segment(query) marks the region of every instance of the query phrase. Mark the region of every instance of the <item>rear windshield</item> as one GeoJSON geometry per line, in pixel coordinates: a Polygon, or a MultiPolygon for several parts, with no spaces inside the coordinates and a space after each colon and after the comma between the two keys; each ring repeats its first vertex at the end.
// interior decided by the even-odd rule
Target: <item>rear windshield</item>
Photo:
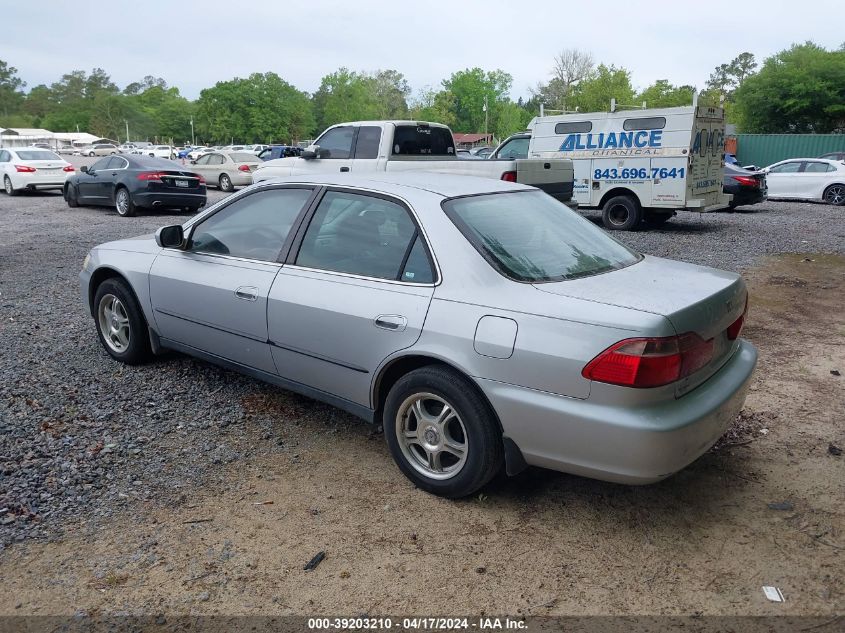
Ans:
{"type": "Polygon", "coordinates": [[[484,258],[503,275],[519,282],[551,282],[593,275],[622,268],[639,261],[641,256],[605,234],[601,229],[546,194],[538,191],[491,194],[452,199],[444,202],[443,207],[447,215],[484,258]]]}
{"type": "Polygon", "coordinates": [[[451,131],[447,128],[424,125],[402,125],[396,127],[394,135],[394,144],[391,153],[396,156],[455,156],[454,145],[451,131]]]}
{"type": "Polygon", "coordinates": [[[27,151],[16,151],[21,160],[62,160],[58,155],[50,151],[44,150],[39,151],[37,150],[31,150],[27,151]]]}
{"type": "Polygon", "coordinates": [[[230,153],[230,156],[234,162],[256,162],[258,157],[254,154],[246,153],[230,153]]]}

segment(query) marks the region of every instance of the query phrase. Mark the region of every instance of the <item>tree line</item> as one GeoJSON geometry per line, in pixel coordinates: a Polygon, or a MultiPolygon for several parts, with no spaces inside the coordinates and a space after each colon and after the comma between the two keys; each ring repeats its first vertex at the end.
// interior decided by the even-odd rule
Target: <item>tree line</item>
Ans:
{"type": "MultiPolygon", "coordinates": [[[[391,69],[368,72],[342,68],[322,78],[319,88],[312,94],[299,90],[272,71],[219,82],[201,91],[197,100],[189,100],[162,78],[147,76],[120,89],[104,69],[74,70],[48,86],[43,84],[29,88],[16,69],[0,59],[0,127],[39,127],[57,131],[86,131],[101,137],[125,140],[127,125],[131,139],[170,139],[179,144],[194,138],[203,142],[290,142],[310,138],[329,125],[344,121],[374,119],[413,119],[443,122],[457,132],[490,132],[501,138],[524,128],[543,106],[548,112],[607,111],[612,98],[622,107],[667,107],[691,104],[695,85],[674,85],[663,78],[641,90],[634,89],[631,73],[623,67],[595,62],[590,52],[568,48],[554,58],[548,80],[537,84],[526,98],[510,99],[513,77],[503,70],[466,69],[455,72],[437,87],[427,86],[414,94],[402,72],[391,69]]],[[[700,102],[724,106],[729,120],[743,132],[756,133],[845,132],[845,45],[833,51],[809,42],[795,45],[764,60],[761,66],[748,51],[716,67],[701,89],[700,102]]]]}

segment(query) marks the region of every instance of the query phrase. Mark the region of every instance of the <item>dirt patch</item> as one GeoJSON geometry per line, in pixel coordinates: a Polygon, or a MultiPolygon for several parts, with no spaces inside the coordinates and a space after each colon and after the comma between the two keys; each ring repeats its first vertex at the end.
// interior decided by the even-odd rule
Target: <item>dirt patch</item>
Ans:
{"type": "Polygon", "coordinates": [[[78,612],[274,614],[505,613],[516,615],[579,614],[777,614],[834,615],[845,608],[845,495],[845,458],[830,453],[828,445],[845,446],[845,379],[830,372],[845,373],[845,257],[801,255],[770,258],[747,274],[752,298],[746,334],[760,349],[760,361],[744,412],[715,449],[666,482],[646,487],[619,486],[532,468],[514,479],[500,478],[472,499],[455,502],[432,497],[414,488],[390,462],[382,437],[335,410],[283,392],[261,390],[242,398],[244,425],[252,416],[276,418],[273,433],[296,448],[220,467],[220,476],[202,489],[186,490],[179,504],[166,506],[155,500],[140,502],[120,518],[68,527],[68,535],[54,543],[29,542],[13,546],[0,557],[0,614],[70,614],[78,612]],[[760,589],[773,584],[787,596],[784,604],[769,603],[760,589]],[[326,558],[311,572],[302,567],[322,550],[326,558]]]}

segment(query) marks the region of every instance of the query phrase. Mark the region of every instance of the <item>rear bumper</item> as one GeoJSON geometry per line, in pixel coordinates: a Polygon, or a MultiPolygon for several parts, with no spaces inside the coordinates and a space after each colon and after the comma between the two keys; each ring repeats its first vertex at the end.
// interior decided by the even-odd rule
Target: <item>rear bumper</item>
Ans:
{"type": "Polygon", "coordinates": [[[180,193],[158,192],[140,192],[132,194],[132,199],[136,205],[147,208],[158,207],[199,207],[206,204],[206,193],[180,193]]]}
{"type": "Polygon", "coordinates": [[[744,403],[748,386],[757,360],[757,350],[744,339],[730,360],[706,382],[691,392],[673,401],[653,405],[628,407],[604,405],[586,400],[570,398],[483,379],[478,380],[500,418],[505,434],[517,444],[528,464],[603,480],[629,484],[649,484],[665,478],[689,465],[713,445],[736,417],[744,403]]]}

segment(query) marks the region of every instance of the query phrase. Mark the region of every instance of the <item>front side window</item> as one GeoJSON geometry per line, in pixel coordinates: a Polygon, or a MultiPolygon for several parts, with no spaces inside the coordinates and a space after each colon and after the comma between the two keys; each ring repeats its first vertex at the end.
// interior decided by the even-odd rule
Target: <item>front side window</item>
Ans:
{"type": "Polygon", "coordinates": [[[195,227],[191,235],[189,250],[193,252],[227,255],[270,262],[276,261],[293,224],[313,192],[309,188],[282,188],[259,191],[240,198],[204,220],[195,227]]]}
{"type": "Polygon", "coordinates": [[[196,165],[207,165],[211,156],[210,154],[207,154],[200,156],[195,162],[196,165]]]}
{"type": "Polygon", "coordinates": [[[780,174],[781,173],[797,173],[801,166],[801,162],[795,161],[797,162],[790,162],[781,164],[774,167],[770,169],[770,173],[780,174]]]}
{"type": "Polygon", "coordinates": [[[482,256],[500,273],[513,280],[523,282],[540,282],[559,281],[592,275],[619,269],[639,261],[640,256],[607,235],[600,229],[546,194],[538,191],[490,194],[446,200],[442,205],[447,215],[482,256]]]}
{"type": "MultiPolygon", "coordinates": [[[[330,190],[321,201],[305,234],[296,262],[299,266],[381,279],[418,282],[426,277],[425,264],[419,264],[420,254],[409,264],[417,232],[416,226],[404,206],[395,202],[372,196],[330,190]]],[[[426,276],[432,277],[430,268],[426,276]]]]}
{"type": "Polygon", "coordinates": [[[354,128],[350,126],[333,128],[324,133],[315,143],[320,147],[320,157],[328,159],[346,159],[351,158],[352,144],[354,133],[354,128]]]}
{"type": "Polygon", "coordinates": [[[497,156],[503,159],[523,159],[527,158],[530,138],[516,138],[509,141],[502,147],[497,156]]]}
{"type": "Polygon", "coordinates": [[[96,171],[108,169],[108,166],[111,160],[110,156],[97,161],[89,167],[89,171],[96,171]]]}

